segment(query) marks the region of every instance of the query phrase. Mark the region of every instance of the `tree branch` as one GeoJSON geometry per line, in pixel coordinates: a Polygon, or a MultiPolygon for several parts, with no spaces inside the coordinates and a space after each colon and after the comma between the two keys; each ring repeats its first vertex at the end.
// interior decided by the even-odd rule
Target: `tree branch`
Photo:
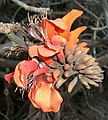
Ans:
{"type": "Polygon", "coordinates": [[[82,39],[81,42],[86,42],[87,43],[89,47],[95,47],[108,45],[108,38],[104,38],[106,39],[97,40],[93,41],[94,40],[87,40],[89,39],[86,40],[82,39]]]}
{"type": "Polygon", "coordinates": [[[108,27],[108,5],[106,0],[101,0],[102,6],[104,11],[106,24],[108,27]]]}
{"type": "Polygon", "coordinates": [[[92,26],[89,26],[89,28],[91,28],[93,30],[100,31],[108,28],[108,26],[105,26],[96,28],[92,26]]]}
{"type": "Polygon", "coordinates": [[[92,12],[79,3],[77,0],[73,0],[76,4],[86,12],[96,19],[97,21],[99,19],[98,16],[97,16],[92,12]]]}
{"type": "Polygon", "coordinates": [[[19,0],[10,0],[12,1],[19,6],[30,12],[40,13],[44,13],[50,9],[48,8],[39,8],[32,6],[30,6],[26,4],[19,0]]]}
{"type": "Polygon", "coordinates": [[[6,35],[11,32],[14,31],[15,31],[19,30],[20,24],[18,23],[5,23],[1,22],[0,25],[0,33],[6,34],[6,35]]]}
{"type": "Polygon", "coordinates": [[[104,51],[106,52],[102,53],[102,55],[98,56],[97,61],[99,62],[100,66],[108,65],[108,51],[104,51]]]}

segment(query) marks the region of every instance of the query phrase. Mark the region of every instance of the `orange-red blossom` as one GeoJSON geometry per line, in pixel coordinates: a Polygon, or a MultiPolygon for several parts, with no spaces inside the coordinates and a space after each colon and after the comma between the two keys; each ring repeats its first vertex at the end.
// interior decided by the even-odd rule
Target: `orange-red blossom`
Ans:
{"type": "MultiPolygon", "coordinates": [[[[53,63],[53,59],[52,61],[51,56],[55,55],[55,54],[61,59],[65,58],[64,57],[63,53],[64,45],[66,46],[67,53],[72,48],[74,44],[78,42],[78,37],[82,31],[83,32],[86,28],[86,26],[79,27],[72,31],[70,31],[71,26],[74,21],[80,16],[81,16],[83,12],[79,10],[74,9],[71,11],[62,18],[57,18],[59,19],[53,20],[43,19],[42,24],[43,28],[46,30],[47,34],[46,38],[45,39],[45,44],[43,45],[38,46],[36,45],[30,46],[28,52],[29,50],[29,53],[30,57],[39,56],[40,56],[41,59],[48,64],[53,63]]],[[[86,47],[86,43],[83,44],[83,45],[85,44],[86,47]]]]}
{"type": "MultiPolygon", "coordinates": [[[[65,44],[65,49],[67,53],[68,53],[73,46],[75,44],[78,42],[78,38],[79,34],[85,30],[87,28],[84,26],[80,27],[70,32],[70,29],[72,24],[78,17],[82,15],[83,12],[79,10],[72,10],[61,19],[52,20],[44,19],[43,18],[41,26],[42,24],[43,29],[45,29],[47,33],[47,35],[45,39],[44,44],[39,46],[37,45],[30,46],[28,50],[29,55],[32,59],[36,56],[37,56],[46,63],[47,65],[44,66],[40,67],[38,63],[36,61],[32,60],[25,60],[19,63],[16,67],[14,73],[13,73],[6,75],[5,74],[5,79],[10,83],[12,79],[13,76],[14,80],[18,87],[29,90],[28,91],[28,96],[31,102],[34,106],[34,107],[42,109],[44,112],[48,112],[52,111],[54,112],[58,112],[60,108],[60,106],[63,100],[58,91],[54,89],[54,84],[56,81],[56,77],[58,74],[59,73],[55,72],[55,75],[50,74],[48,71],[50,68],[47,66],[49,64],[53,63],[53,59],[51,58],[53,55],[57,55],[60,59],[64,58],[63,50],[65,44]],[[28,87],[28,83],[31,79],[31,82],[33,78],[33,82],[34,81],[32,85],[28,87]],[[29,78],[31,73],[33,73],[31,78],[29,78]]],[[[85,48],[83,49],[89,49],[85,47],[86,45],[86,43],[82,43],[84,44],[81,44],[82,50],[84,46],[85,48]]]]}
{"type": "Polygon", "coordinates": [[[8,74],[9,75],[5,75],[5,79],[10,83],[11,82],[10,80],[12,77],[13,75],[14,81],[17,85],[19,87],[25,90],[26,88],[27,90],[27,83],[31,80],[33,80],[33,84],[28,89],[28,96],[31,102],[35,108],[39,108],[42,109],[43,112],[48,112],[52,111],[54,112],[58,112],[60,108],[60,106],[63,100],[58,91],[54,89],[53,84],[55,79],[50,75],[52,74],[47,73],[47,72],[49,68],[46,66],[44,66],[41,68],[40,69],[36,61],[32,60],[25,60],[21,62],[16,66],[14,73],[8,74]],[[33,73],[31,78],[28,79],[28,76],[31,74],[29,73],[33,73]]]}

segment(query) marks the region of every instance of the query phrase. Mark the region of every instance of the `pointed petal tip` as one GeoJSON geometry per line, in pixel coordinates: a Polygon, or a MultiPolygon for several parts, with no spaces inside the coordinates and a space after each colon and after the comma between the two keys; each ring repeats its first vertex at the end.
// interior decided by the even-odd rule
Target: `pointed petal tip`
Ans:
{"type": "Polygon", "coordinates": [[[12,81],[14,74],[14,72],[4,75],[4,78],[8,83],[10,85],[12,81]]]}

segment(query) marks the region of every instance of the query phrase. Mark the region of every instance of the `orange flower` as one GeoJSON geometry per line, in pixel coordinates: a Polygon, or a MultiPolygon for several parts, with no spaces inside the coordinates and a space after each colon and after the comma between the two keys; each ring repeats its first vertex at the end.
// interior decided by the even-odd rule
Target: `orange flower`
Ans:
{"type": "Polygon", "coordinates": [[[61,19],[61,18],[55,20],[51,20],[45,19],[43,21],[43,25],[47,32],[48,36],[49,40],[50,39],[55,35],[59,35],[66,39],[67,40],[69,40],[70,36],[72,37],[73,36],[72,40],[73,38],[76,39],[79,35],[80,33],[86,29],[86,26],[83,26],[76,29],[70,32],[70,30],[71,26],[76,19],[83,14],[83,12],[79,10],[74,9],[67,14],[61,19]]]}
{"type": "MultiPolygon", "coordinates": [[[[48,74],[49,67],[40,65],[34,60],[25,60],[21,62],[16,66],[16,67],[14,72],[7,75],[5,75],[5,78],[9,84],[14,76],[14,80],[18,87],[19,87],[25,90],[28,90],[28,96],[31,102],[34,106],[34,107],[42,109],[44,112],[48,112],[52,111],[54,112],[58,112],[60,108],[60,106],[63,100],[59,93],[54,89],[53,84],[57,81],[53,78],[53,74],[49,73],[48,74]]],[[[57,73],[54,75],[57,76],[57,73]]]]}
{"type": "Polygon", "coordinates": [[[63,100],[59,93],[53,88],[53,84],[51,83],[48,84],[46,81],[45,83],[43,79],[45,78],[42,78],[39,83],[34,85],[34,90],[31,90],[28,95],[28,96],[34,107],[42,109],[43,112],[52,112],[50,111],[54,112],[58,112],[60,108],[60,106],[63,100]]]}
{"type": "Polygon", "coordinates": [[[35,71],[38,67],[38,65],[35,61],[29,60],[25,60],[21,62],[16,66],[14,73],[14,80],[18,87],[25,89],[26,89],[27,85],[27,78],[31,72],[35,71]]]}
{"type": "MultiPolygon", "coordinates": [[[[14,80],[18,87],[28,90],[28,96],[34,107],[41,109],[43,110],[41,111],[48,112],[52,111],[54,112],[58,112],[60,108],[60,106],[63,100],[59,93],[54,89],[54,85],[57,81],[58,77],[62,77],[61,74],[64,74],[64,66],[66,62],[72,59],[73,59],[72,50],[74,50],[75,45],[80,47],[80,52],[89,50],[85,46],[88,44],[84,43],[79,44],[81,45],[76,44],[78,43],[78,36],[87,28],[84,26],[80,27],[70,32],[70,29],[72,24],[78,17],[82,15],[83,12],[79,10],[72,10],[61,19],[61,18],[54,20],[43,19],[41,23],[37,24],[37,31],[35,31],[35,26],[28,29],[28,32],[35,38],[39,39],[40,36],[40,40],[43,44],[39,45],[34,45],[29,47],[28,52],[30,57],[33,58],[37,56],[39,61],[39,62],[35,60],[25,60],[21,62],[16,66],[15,71],[15,72],[10,74],[10,75],[5,76],[6,80],[10,83],[13,75],[14,79],[14,80]],[[41,38],[40,35],[41,37],[42,36],[44,32],[41,33],[41,30],[39,33],[38,26],[39,24],[39,28],[43,29],[43,31],[45,30],[46,35],[41,38]],[[48,72],[50,71],[51,73],[48,72]],[[67,61],[66,60],[67,57],[67,61]]],[[[66,76],[67,75],[68,77],[68,74],[64,75],[66,76]]]]}
{"type": "Polygon", "coordinates": [[[78,42],[78,37],[82,31],[83,32],[86,28],[86,26],[83,26],[76,29],[70,32],[70,29],[72,24],[78,17],[82,15],[83,12],[79,10],[75,10],[77,9],[70,11],[69,13],[65,15],[62,19],[60,18],[59,18],[55,20],[53,20],[43,19],[42,22],[43,29],[45,29],[47,34],[47,36],[46,36],[44,45],[39,46],[39,47],[35,45],[36,46],[31,46],[29,49],[29,53],[30,57],[38,56],[40,55],[44,57],[50,57],[56,54],[58,57],[58,58],[62,59],[63,62],[64,60],[63,61],[64,57],[63,52],[64,47],[63,47],[65,43],[66,45],[66,49],[70,50],[70,48],[72,48],[74,44],[78,42]]]}

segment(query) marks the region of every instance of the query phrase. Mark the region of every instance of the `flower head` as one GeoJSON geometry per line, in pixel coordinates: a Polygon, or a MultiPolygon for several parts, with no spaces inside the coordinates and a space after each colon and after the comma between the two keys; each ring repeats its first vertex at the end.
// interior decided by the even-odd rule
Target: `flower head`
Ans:
{"type": "MultiPolygon", "coordinates": [[[[86,88],[90,89],[90,85],[94,85],[94,86],[98,87],[100,82],[102,82],[103,76],[103,72],[96,61],[92,56],[87,54],[89,48],[87,48],[87,43],[83,42],[84,43],[79,43],[78,36],[79,38],[80,33],[84,31],[86,28],[86,26],[79,27],[72,31],[70,31],[71,27],[71,26],[76,19],[80,16],[81,16],[83,12],[79,10],[72,10],[62,18],[59,18],[55,20],[42,19],[42,21],[26,28],[29,34],[37,40],[38,39],[40,40],[40,44],[35,44],[29,45],[28,49],[29,59],[32,59],[30,60],[25,60],[19,63],[16,67],[14,73],[8,74],[10,75],[5,75],[5,79],[7,80],[10,85],[13,76],[14,80],[18,87],[28,91],[28,97],[33,105],[35,107],[41,109],[45,112],[58,112],[60,108],[60,106],[63,100],[61,96],[57,90],[61,85],[67,81],[69,82],[68,88],[68,92],[71,93],[79,81],[86,86],[86,88]],[[72,81],[68,80],[69,78],[73,79],[72,81]]],[[[81,87],[77,88],[79,90],[80,88],[81,87]]]]}

